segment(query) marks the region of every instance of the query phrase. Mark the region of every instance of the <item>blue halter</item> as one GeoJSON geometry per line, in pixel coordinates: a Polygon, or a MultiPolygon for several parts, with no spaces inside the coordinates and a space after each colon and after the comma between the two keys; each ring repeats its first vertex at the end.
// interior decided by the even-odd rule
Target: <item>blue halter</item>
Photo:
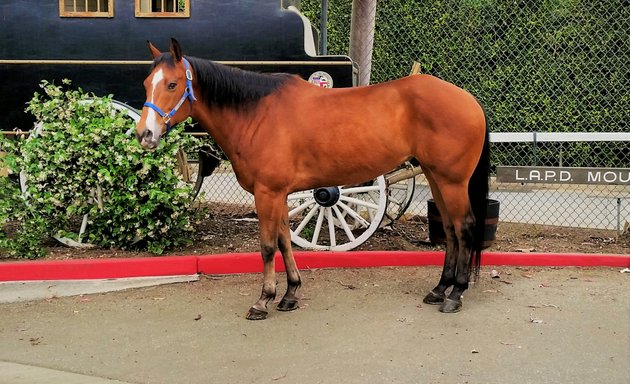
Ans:
{"type": "Polygon", "coordinates": [[[144,104],[144,106],[151,108],[161,116],[165,125],[167,129],[167,133],[171,131],[172,127],[170,122],[172,117],[176,114],[178,110],[187,98],[189,100],[192,111],[192,104],[196,99],[193,93],[192,80],[192,74],[189,63],[184,57],[183,59],[185,65],[186,73],[186,87],[184,92],[178,103],[176,105],[168,114],[161,110],[159,107],[152,103],[147,101],[144,104]]]}

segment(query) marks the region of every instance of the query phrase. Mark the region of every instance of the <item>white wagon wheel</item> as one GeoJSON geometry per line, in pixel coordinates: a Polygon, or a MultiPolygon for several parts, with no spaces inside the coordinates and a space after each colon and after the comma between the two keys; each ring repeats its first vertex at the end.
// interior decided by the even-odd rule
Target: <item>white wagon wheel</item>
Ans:
{"type": "Polygon", "coordinates": [[[290,230],[292,242],[305,249],[320,250],[343,251],[354,249],[363,243],[378,229],[387,207],[387,195],[386,182],[383,175],[370,182],[358,185],[337,187],[330,187],[293,193],[288,196],[290,230]]]}

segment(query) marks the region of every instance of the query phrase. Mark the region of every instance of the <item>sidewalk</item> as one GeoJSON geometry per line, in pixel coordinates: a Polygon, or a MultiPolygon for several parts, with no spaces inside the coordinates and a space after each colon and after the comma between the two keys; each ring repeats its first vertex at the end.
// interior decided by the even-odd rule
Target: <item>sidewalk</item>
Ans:
{"type": "Polygon", "coordinates": [[[8,303],[79,295],[118,291],[122,290],[166,284],[195,281],[199,280],[199,275],[186,275],[143,277],[105,279],[77,280],[48,280],[26,281],[0,281],[0,303],[8,303]]]}
{"type": "Polygon", "coordinates": [[[0,361],[0,384],[129,384],[125,382],[90,376],[83,375],[28,365],[0,361]]]}
{"type": "MultiPolygon", "coordinates": [[[[629,331],[630,290],[619,289],[629,284],[630,275],[617,267],[573,268],[495,266],[500,278],[491,278],[491,268],[483,268],[479,282],[466,292],[462,312],[447,315],[421,301],[441,275],[441,267],[394,267],[351,269],[315,269],[302,271],[302,297],[298,311],[278,312],[272,304],[267,321],[247,321],[244,316],[261,291],[261,275],[249,274],[202,277],[198,282],[173,284],[108,293],[15,303],[0,304],[0,361],[18,362],[27,366],[0,364],[0,383],[21,384],[129,383],[140,384],[278,384],[465,383],[567,384],[628,383],[630,376],[628,335],[629,331]]],[[[286,286],[283,274],[278,276],[281,294],[286,286]]]]}

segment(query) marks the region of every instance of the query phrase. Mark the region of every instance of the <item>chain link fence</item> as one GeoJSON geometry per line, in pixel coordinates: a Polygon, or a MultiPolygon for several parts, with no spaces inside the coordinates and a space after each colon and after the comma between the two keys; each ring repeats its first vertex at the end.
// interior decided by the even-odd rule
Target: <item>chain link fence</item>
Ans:
{"type": "MultiPolygon", "coordinates": [[[[485,106],[491,132],[507,133],[524,132],[606,132],[628,134],[630,118],[630,3],[626,0],[604,0],[592,2],[573,0],[386,0],[378,0],[377,4],[370,83],[377,83],[408,75],[413,61],[420,63],[421,72],[437,76],[469,90],[485,106]]],[[[525,166],[611,168],[618,170],[618,177],[608,185],[594,184],[531,182],[496,183],[494,175],[490,197],[501,201],[500,221],[619,230],[630,220],[630,142],[627,138],[614,141],[591,139],[587,141],[495,141],[492,146],[492,169],[505,166],[525,166]]],[[[241,190],[228,167],[219,169],[206,179],[203,190],[205,200],[217,204],[233,204],[253,211],[253,198],[241,190]]],[[[328,54],[348,54],[352,5],[350,0],[332,1],[328,1],[328,54]]],[[[431,197],[422,176],[418,176],[416,193],[408,212],[426,215],[426,200],[431,197]]],[[[301,0],[301,10],[316,27],[320,24],[321,0],[301,0]]]]}

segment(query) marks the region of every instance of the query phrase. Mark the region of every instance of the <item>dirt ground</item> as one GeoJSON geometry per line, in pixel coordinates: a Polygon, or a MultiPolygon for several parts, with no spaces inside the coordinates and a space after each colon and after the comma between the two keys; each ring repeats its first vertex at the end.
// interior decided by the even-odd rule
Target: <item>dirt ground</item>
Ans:
{"type": "MultiPolygon", "coordinates": [[[[617,268],[497,268],[500,277],[491,279],[489,267],[484,267],[479,283],[465,293],[463,312],[443,315],[434,307],[422,303],[422,298],[439,278],[440,267],[411,267],[304,271],[300,309],[289,313],[272,310],[267,321],[246,321],[243,316],[260,291],[260,275],[208,276],[197,282],[90,295],[0,305],[0,360],[138,383],[380,383],[474,384],[509,383],[587,384],[602,383],[630,383],[630,292],[627,288],[630,275],[617,268]]],[[[284,276],[279,275],[281,293],[284,276]]]]}
{"type": "MultiPolygon", "coordinates": [[[[488,251],[525,252],[596,253],[623,254],[630,254],[630,236],[626,235],[617,237],[616,231],[506,223],[499,222],[495,241],[488,251]]],[[[253,213],[236,210],[228,207],[210,210],[204,219],[197,223],[192,245],[167,251],[166,255],[210,254],[259,251],[258,222],[248,220],[254,217],[253,213]]],[[[428,226],[424,217],[414,216],[396,220],[393,225],[380,229],[356,250],[429,250],[444,249],[439,245],[428,244],[428,226]]],[[[84,250],[70,249],[54,243],[47,250],[47,259],[128,257],[152,256],[146,253],[133,251],[93,249],[84,250]]]]}

